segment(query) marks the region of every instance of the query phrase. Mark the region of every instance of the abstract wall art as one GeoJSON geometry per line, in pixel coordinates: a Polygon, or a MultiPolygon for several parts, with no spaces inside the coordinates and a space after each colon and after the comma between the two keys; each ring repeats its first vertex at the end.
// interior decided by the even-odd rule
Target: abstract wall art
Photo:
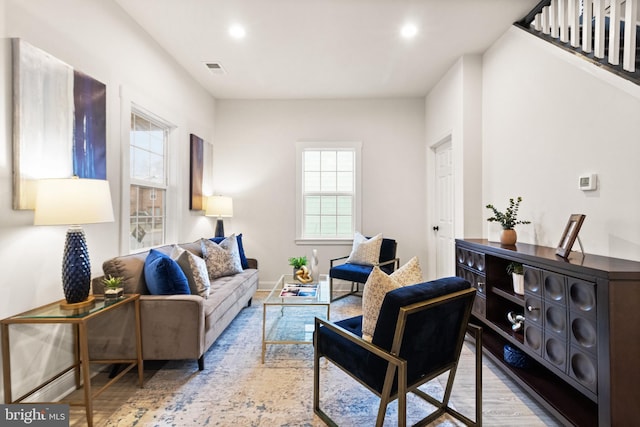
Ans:
{"type": "Polygon", "coordinates": [[[12,41],[13,74],[13,209],[33,209],[35,197],[35,184],[38,179],[49,178],[62,178],[76,175],[82,178],[106,179],[106,85],[75,69],[64,62],[20,39],[14,37],[12,41]]]}
{"type": "Polygon", "coordinates": [[[196,135],[190,134],[190,193],[189,210],[203,210],[206,208],[204,198],[212,194],[212,182],[213,152],[212,145],[196,135]]]}

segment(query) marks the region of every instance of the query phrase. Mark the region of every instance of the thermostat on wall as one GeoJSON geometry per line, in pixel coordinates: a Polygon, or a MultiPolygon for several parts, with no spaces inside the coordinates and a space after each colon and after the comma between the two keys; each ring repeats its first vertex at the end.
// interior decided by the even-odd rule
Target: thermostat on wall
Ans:
{"type": "Polygon", "coordinates": [[[597,190],[597,174],[590,174],[588,175],[580,176],[579,179],[579,186],[580,190],[587,191],[597,190]]]}

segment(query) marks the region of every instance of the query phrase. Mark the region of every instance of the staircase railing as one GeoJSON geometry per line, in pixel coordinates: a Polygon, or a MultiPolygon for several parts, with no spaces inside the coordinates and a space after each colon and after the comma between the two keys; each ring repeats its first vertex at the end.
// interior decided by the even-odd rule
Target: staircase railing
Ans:
{"type": "Polygon", "coordinates": [[[515,25],[566,50],[570,51],[635,83],[640,85],[640,60],[639,13],[638,4],[640,0],[543,0],[525,17],[515,25]]]}

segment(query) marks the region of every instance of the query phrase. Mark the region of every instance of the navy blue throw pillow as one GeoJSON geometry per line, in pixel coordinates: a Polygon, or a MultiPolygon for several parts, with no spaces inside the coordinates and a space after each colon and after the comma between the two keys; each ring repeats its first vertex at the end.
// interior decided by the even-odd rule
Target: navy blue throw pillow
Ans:
{"type": "Polygon", "coordinates": [[[144,271],[146,284],[151,295],[164,295],[191,294],[187,278],[177,263],[167,255],[152,248],[149,254],[145,260],[144,271]]]}

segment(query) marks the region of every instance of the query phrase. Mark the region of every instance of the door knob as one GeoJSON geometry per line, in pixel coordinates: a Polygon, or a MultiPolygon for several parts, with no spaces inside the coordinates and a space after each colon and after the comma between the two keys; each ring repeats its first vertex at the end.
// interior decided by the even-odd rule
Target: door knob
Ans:
{"type": "Polygon", "coordinates": [[[432,227],[433,231],[437,231],[439,230],[439,226],[434,226],[432,227]]]}

